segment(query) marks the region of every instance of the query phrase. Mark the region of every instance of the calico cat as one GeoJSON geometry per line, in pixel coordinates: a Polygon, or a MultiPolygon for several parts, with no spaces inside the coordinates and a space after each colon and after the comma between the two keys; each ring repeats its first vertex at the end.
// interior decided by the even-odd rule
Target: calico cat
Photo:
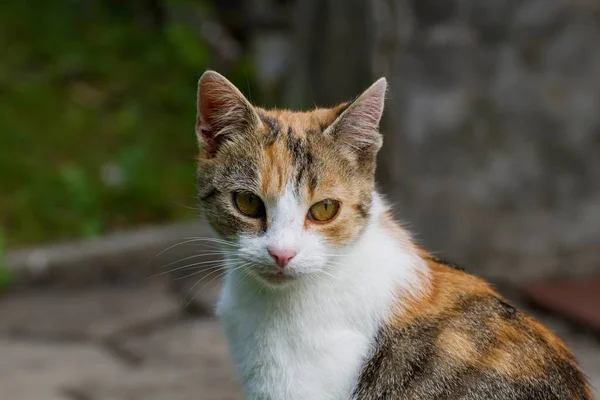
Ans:
{"type": "Polygon", "coordinates": [[[198,188],[201,208],[224,244],[228,271],[217,309],[248,398],[252,400],[497,399],[592,399],[591,391],[571,352],[553,333],[505,301],[482,280],[437,259],[416,245],[407,232],[392,218],[389,207],[375,188],[374,176],[377,153],[383,143],[378,127],[384,106],[386,79],[380,79],[353,101],[328,109],[319,108],[309,111],[267,110],[253,106],[226,78],[210,70],[199,81],[196,129],[200,150],[198,166],[198,188]]]}

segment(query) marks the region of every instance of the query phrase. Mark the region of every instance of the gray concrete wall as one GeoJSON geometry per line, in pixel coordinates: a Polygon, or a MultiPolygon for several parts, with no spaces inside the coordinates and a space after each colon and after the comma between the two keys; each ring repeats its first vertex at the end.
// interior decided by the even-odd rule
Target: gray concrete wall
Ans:
{"type": "Polygon", "coordinates": [[[309,0],[298,2],[295,18],[295,41],[291,74],[290,95],[302,105],[329,104],[350,97],[376,77],[385,74],[391,82],[383,130],[385,138],[379,166],[379,178],[382,188],[396,205],[397,216],[406,221],[419,240],[441,256],[450,258],[485,277],[513,280],[600,273],[600,1],[591,0],[309,0]],[[316,32],[319,40],[305,40],[316,32]]]}

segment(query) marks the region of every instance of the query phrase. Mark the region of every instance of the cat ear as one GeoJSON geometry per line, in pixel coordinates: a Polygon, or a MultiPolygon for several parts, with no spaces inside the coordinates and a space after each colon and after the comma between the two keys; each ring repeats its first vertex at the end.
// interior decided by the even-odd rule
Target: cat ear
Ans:
{"type": "Polygon", "coordinates": [[[229,81],[217,72],[211,71],[206,71],[199,80],[198,87],[198,92],[196,126],[196,132],[201,149],[207,157],[213,157],[225,140],[232,139],[234,135],[245,134],[252,130],[259,122],[259,118],[253,107],[239,90],[229,81]]]}
{"type": "Polygon", "coordinates": [[[385,96],[387,86],[387,82],[385,78],[380,78],[366,90],[344,110],[328,129],[337,142],[347,145],[348,148],[354,152],[363,152],[367,151],[375,154],[380,148],[382,144],[382,138],[379,132],[379,125],[384,108],[385,96]]]}

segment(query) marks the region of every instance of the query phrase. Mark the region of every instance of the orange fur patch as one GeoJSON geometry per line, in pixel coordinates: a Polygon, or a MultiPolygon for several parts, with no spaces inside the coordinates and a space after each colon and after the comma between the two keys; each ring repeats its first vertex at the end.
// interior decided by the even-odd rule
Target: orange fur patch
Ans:
{"type": "Polygon", "coordinates": [[[448,330],[441,332],[437,339],[437,346],[451,358],[452,360],[463,363],[470,364],[479,357],[480,354],[475,345],[472,341],[465,333],[454,330],[448,330]]]}
{"type": "Polygon", "coordinates": [[[282,130],[286,131],[290,128],[296,137],[305,137],[310,132],[320,131],[325,127],[331,125],[339,115],[339,111],[345,107],[345,104],[341,104],[333,108],[317,108],[313,110],[301,112],[283,109],[278,109],[270,110],[259,108],[255,108],[262,113],[277,120],[282,126],[282,130]]]}
{"type": "Polygon", "coordinates": [[[290,153],[285,149],[285,145],[281,142],[276,142],[266,147],[262,162],[260,175],[261,183],[261,190],[264,195],[276,198],[281,194],[291,178],[293,170],[290,153]]]}
{"type": "MultiPolygon", "coordinates": [[[[429,267],[426,288],[422,296],[403,299],[390,323],[394,327],[406,327],[431,321],[445,321],[436,339],[436,347],[450,360],[475,367],[488,369],[517,380],[535,379],[544,376],[547,368],[548,351],[552,351],[563,360],[573,360],[572,355],[562,341],[546,328],[531,318],[521,315],[512,320],[493,313],[478,315],[481,331],[477,328],[473,334],[473,326],[467,322],[474,316],[461,314],[461,299],[473,298],[478,299],[501,298],[486,282],[481,279],[437,262],[423,250],[419,251],[429,267]],[[477,348],[476,341],[490,334],[495,337],[485,348],[477,348]],[[546,342],[551,348],[544,347],[546,342]]],[[[398,229],[386,223],[384,227],[398,233],[398,229]]]]}
{"type": "Polygon", "coordinates": [[[532,329],[537,332],[541,337],[545,338],[551,347],[558,353],[563,355],[568,358],[572,358],[572,354],[570,350],[561,339],[560,339],[552,332],[547,328],[532,318],[527,317],[528,322],[532,329]]]}
{"type": "Polygon", "coordinates": [[[452,305],[457,302],[462,295],[497,295],[486,282],[479,278],[437,263],[431,260],[426,260],[429,267],[430,274],[428,278],[424,283],[426,287],[422,296],[415,298],[404,299],[408,304],[399,307],[392,324],[397,326],[408,325],[417,317],[434,317],[440,313],[447,312],[452,305]]]}

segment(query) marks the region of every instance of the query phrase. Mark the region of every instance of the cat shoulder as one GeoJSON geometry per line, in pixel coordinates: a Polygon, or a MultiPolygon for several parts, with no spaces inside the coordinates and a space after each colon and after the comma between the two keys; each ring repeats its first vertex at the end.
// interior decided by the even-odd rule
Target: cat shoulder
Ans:
{"type": "Polygon", "coordinates": [[[363,400],[397,398],[408,399],[441,398],[450,393],[461,393],[461,399],[499,398],[508,399],[535,398],[576,399],[593,399],[584,376],[565,344],[546,328],[506,301],[482,279],[466,273],[452,264],[430,256],[423,252],[422,256],[429,264],[430,276],[428,289],[419,298],[403,299],[393,316],[382,326],[377,336],[372,354],[363,369],[356,390],[355,399],[363,400]],[[551,393],[556,397],[547,397],[551,393]]]}

